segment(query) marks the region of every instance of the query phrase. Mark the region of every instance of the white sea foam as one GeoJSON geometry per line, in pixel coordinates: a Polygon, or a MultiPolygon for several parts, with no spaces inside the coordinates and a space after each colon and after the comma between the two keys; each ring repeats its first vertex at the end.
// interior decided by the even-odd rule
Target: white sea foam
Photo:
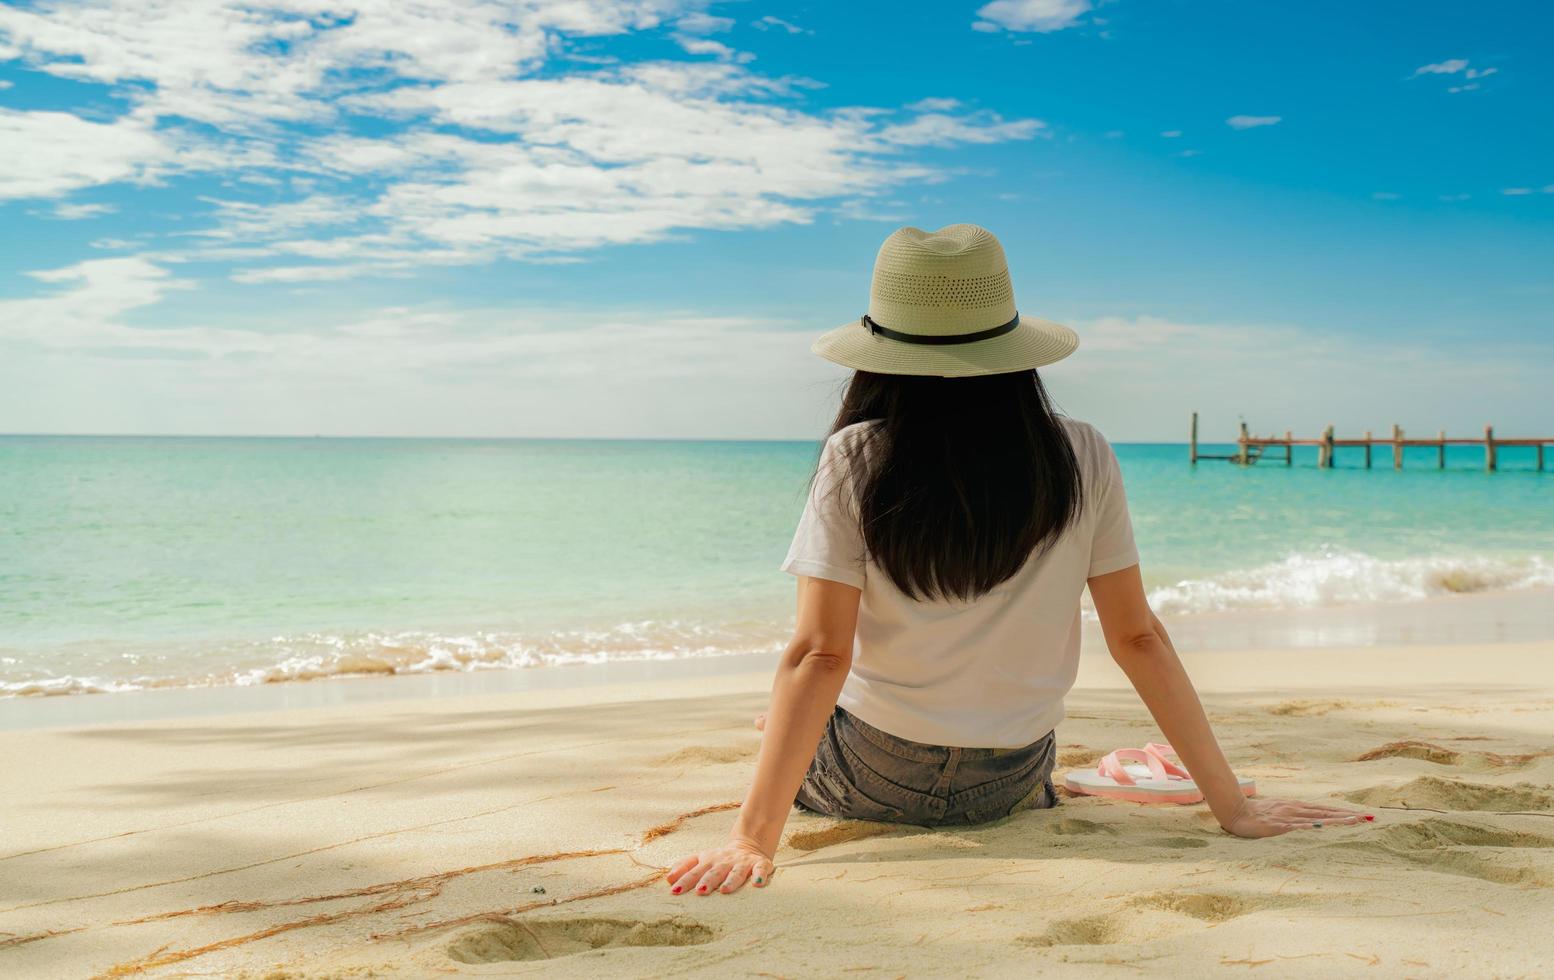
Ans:
{"type": "MultiPolygon", "coordinates": [[[[685,620],[632,621],[599,630],[576,629],[539,633],[488,631],[448,634],[423,631],[295,634],[239,643],[175,645],[160,643],[139,650],[82,648],[0,655],[0,696],[42,696],[118,692],[155,688],[269,684],[336,677],[516,669],[645,660],[671,660],[778,651],[786,639],[787,623],[774,614],[770,620],[717,624],[685,620]]],[[[1330,550],[1293,555],[1277,562],[1153,587],[1149,597],[1157,613],[1174,616],[1244,609],[1282,609],[1425,600],[1455,594],[1554,588],[1554,563],[1537,556],[1518,558],[1471,556],[1386,560],[1351,551],[1330,550]]]]}
{"type": "MultiPolygon", "coordinates": [[[[115,677],[106,675],[121,663],[144,665],[145,656],[120,652],[91,665],[91,672],[30,676],[0,682],[0,696],[41,696],[113,692],[173,687],[244,686],[348,676],[420,674],[444,671],[475,671],[721,656],[777,650],[783,638],[778,622],[718,625],[672,620],[630,622],[599,630],[564,630],[539,635],[483,631],[461,634],[441,634],[423,631],[301,634],[277,636],[266,641],[162,651],[156,660],[160,665],[188,664],[189,672],[115,677]]],[[[12,665],[22,662],[17,657],[6,657],[12,665]]]]}
{"type": "Polygon", "coordinates": [[[1335,550],[1312,554],[1292,554],[1281,561],[1203,578],[1186,579],[1150,590],[1150,601],[1157,613],[1177,615],[1243,609],[1282,609],[1384,602],[1407,602],[1458,594],[1554,587],[1554,565],[1537,555],[1513,559],[1478,556],[1414,558],[1386,560],[1350,551],[1335,550]]]}

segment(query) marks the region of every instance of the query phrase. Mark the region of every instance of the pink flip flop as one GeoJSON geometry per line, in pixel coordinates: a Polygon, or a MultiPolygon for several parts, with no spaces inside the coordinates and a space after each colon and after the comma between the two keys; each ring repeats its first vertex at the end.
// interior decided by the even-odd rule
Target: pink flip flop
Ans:
{"type": "MultiPolygon", "coordinates": [[[[1073,770],[1065,775],[1065,786],[1073,792],[1141,803],[1191,804],[1202,801],[1203,795],[1184,768],[1166,757],[1175,751],[1167,744],[1150,742],[1143,748],[1122,748],[1106,754],[1093,771],[1073,770]]],[[[1255,781],[1238,776],[1242,792],[1249,796],[1255,794],[1255,781]]]]}

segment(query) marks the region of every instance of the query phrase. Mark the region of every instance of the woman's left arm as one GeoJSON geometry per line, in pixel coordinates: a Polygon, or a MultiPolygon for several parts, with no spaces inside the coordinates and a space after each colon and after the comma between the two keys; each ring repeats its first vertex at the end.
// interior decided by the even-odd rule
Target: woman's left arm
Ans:
{"type": "Polygon", "coordinates": [[[1285,799],[1249,798],[1242,794],[1238,782],[1217,741],[1196,692],[1162,624],[1149,607],[1137,564],[1087,580],[1110,653],[1133,685],[1198,786],[1221,828],[1238,837],[1261,838],[1328,824],[1354,824],[1371,818],[1352,809],[1285,799]]]}
{"type": "Polygon", "coordinates": [[[776,672],[753,782],[739,811],[728,844],[681,858],[665,876],[674,894],[693,889],[696,893],[733,892],[750,877],[758,887],[769,881],[782,831],[850,669],[861,591],[851,585],[808,576],[800,580],[797,623],[793,639],[783,653],[776,672]]]}

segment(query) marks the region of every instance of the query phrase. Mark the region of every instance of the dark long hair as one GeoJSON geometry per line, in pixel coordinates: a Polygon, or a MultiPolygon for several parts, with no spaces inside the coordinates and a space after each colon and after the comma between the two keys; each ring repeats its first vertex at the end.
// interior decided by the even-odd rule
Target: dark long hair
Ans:
{"type": "Polygon", "coordinates": [[[1079,515],[1082,505],[1081,479],[1075,454],[1035,369],[1026,371],[969,377],[891,375],[856,371],[847,387],[831,433],[856,423],[877,419],[881,424],[864,427],[858,444],[844,456],[847,479],[836,480],[838,490],[849,485],[868,556],[905,595],[918,599],[974,600],[1016,574],[1033,555],[1049,546],[1079,515]]]}

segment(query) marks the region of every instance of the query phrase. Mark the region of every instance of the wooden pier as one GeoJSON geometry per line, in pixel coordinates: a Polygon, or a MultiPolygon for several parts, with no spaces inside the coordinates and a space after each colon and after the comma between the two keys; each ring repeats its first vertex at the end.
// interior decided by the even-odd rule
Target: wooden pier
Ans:
{"type": "Polygon", "coordinates": [[[1402,428],[1394,423],[1388,437],[1376,438],[1368,429],[1361,438],[1336,438],[1333,425],[1328,425],[1319,438],[1297,440],[1288,429],[1280,436],[1261,436],[1250,434],[1246,423],[1241,422],[1236,452],[1228,455],[1200,453],[1198,447],[1198,412],[1191,415],[1190,440],[1190,461],[1194,466],[1200,460],[1226,460],[1242,465],[1255,465],[1275,449],[1272,459],[1279,459],[1287,467],[1293,465],[1293,447],[1298,446],[1317,446],[1319,468],[1333,468],[1336,449],[1343,447],[1363,448],[1365,469],[1372,468],[1374,447],[1391,448],[1393,469],[1403,469],[1405,447],[1436,447],[1438,469],[1446,467],[1446,447],[1450,445],[1480,445],[1484,447],[1485,469],[1492,472],[1498,469],[1498,450],[1503,447],[1536,447],[1536,468],[1540,473],[1545,467],[1546,447],[1554,446],[1554,438],[1496,438],[1492,425],[1486,425],[1482,438],[1448,438],[1443,429],[1433,438],[1406,438],[1402,428]]]}

